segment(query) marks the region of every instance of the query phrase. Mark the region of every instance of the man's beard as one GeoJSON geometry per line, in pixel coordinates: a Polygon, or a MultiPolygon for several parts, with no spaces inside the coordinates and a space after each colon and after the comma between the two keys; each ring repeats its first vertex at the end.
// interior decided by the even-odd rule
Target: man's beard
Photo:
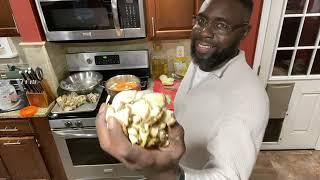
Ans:
{"type": "Polygon", "coordinates": [[[210,72],[219,68],[235,56],[238,51],[238,43],[234,43],[233,45],[227,48],[225,48],[219,51],[219,50],[212,54],[207,58],[203,58],[199,57],[198,56],[196,53],[195,40],[192,40],[191,47],[191,54],[193,59],[193,63],[197,65],[198,65],[201,70],[206,72],[210,72]]]}

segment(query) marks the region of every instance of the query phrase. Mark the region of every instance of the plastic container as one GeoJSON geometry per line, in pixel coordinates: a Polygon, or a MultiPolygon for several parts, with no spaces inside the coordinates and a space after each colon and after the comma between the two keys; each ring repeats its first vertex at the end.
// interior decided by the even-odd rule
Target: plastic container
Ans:
{"type": "Polygon", "coordinates": [[[15,89],[13,85],[11,85],[9,80],[0,80],[0,109],[3,110],[7,110],[11,108],[17,102],[18,98],[18,96],[15,89]]]}
{"type": "Polygon", "coordinates": [[[179,77],[184,77],[185,73],[186,74],[189,64],[188,58],[186,57],[176,57],[174,61],[174,74],[178,76],[179,77]]]}

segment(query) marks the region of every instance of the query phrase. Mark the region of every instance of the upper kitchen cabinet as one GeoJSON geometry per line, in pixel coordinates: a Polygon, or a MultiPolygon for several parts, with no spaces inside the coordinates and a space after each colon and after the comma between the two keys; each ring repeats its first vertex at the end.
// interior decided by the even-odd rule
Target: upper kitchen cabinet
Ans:
{"type": "MultiPolygon", "coordinates": [[[[34,0],[9,0],[11,9],[15,19],[16,25],[19,30],[22,42],[40,42],[45,40],[44,35],[39,18],[34,0]]],[[[1,11],[6,10],[7,10],[7,8],[3,8],[3,6],[1,6],[1,11]]],[[[7,0],[0,0],[0,2],[9,1],[7,0]]],[[[1,14],[2,17],[2,11],[0,14],[1,14]]],[[[3,4],[2,2],[1,5],[3,4]]]]}
{"type": "Polygon", "coordinates": [[[189,38],[191,34],[192,26],[192,17],[197,14],[198,10],[200,6],[204,0],[146,0],[147,18],[147,30],[149,39],[180,39],[189,38]]]}
{"type": "Polygon", "coordinates": [[[17,36],[19,35],[18,30],[16,27],[15,20],[12,13],[9,2],[9,0],[0,0],[1,11],[0,12],[0,37],[6,37],[17,36]]]}

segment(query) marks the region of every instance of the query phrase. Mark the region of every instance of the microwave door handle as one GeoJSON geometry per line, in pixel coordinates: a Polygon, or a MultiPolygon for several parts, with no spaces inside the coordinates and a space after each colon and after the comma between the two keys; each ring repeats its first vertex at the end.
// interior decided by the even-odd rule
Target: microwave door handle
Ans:
{"type": "Polygon", "coordinates": [[[121,29],[120,28],[120,22],[119,20],[117,0],[111,0],[112,12],[113,16],[114,24],[116,31],[117,36],[119,37],[123,37],[123,33],[121,29]]]}
{"type": "Polygon", "coordinates": [[[57,131],[54,131],[55,134],[61,137],[63,137],[67,139],[78,138],[95,138],[98,136],[95,134],[87,134],[71,133],[69,131],[69,133],[57,131]]]}

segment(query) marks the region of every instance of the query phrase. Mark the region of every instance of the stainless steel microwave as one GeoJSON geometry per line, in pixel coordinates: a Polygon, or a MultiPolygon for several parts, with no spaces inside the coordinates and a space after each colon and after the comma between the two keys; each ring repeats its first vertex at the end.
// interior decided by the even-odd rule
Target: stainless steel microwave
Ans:
{"type": "Polygon", "coordinates": [[[43,28],[48,41],[88,40],[113,39],[140,38],[146,37],[144,10],[144,0],[35,0],[43,28]]]}

